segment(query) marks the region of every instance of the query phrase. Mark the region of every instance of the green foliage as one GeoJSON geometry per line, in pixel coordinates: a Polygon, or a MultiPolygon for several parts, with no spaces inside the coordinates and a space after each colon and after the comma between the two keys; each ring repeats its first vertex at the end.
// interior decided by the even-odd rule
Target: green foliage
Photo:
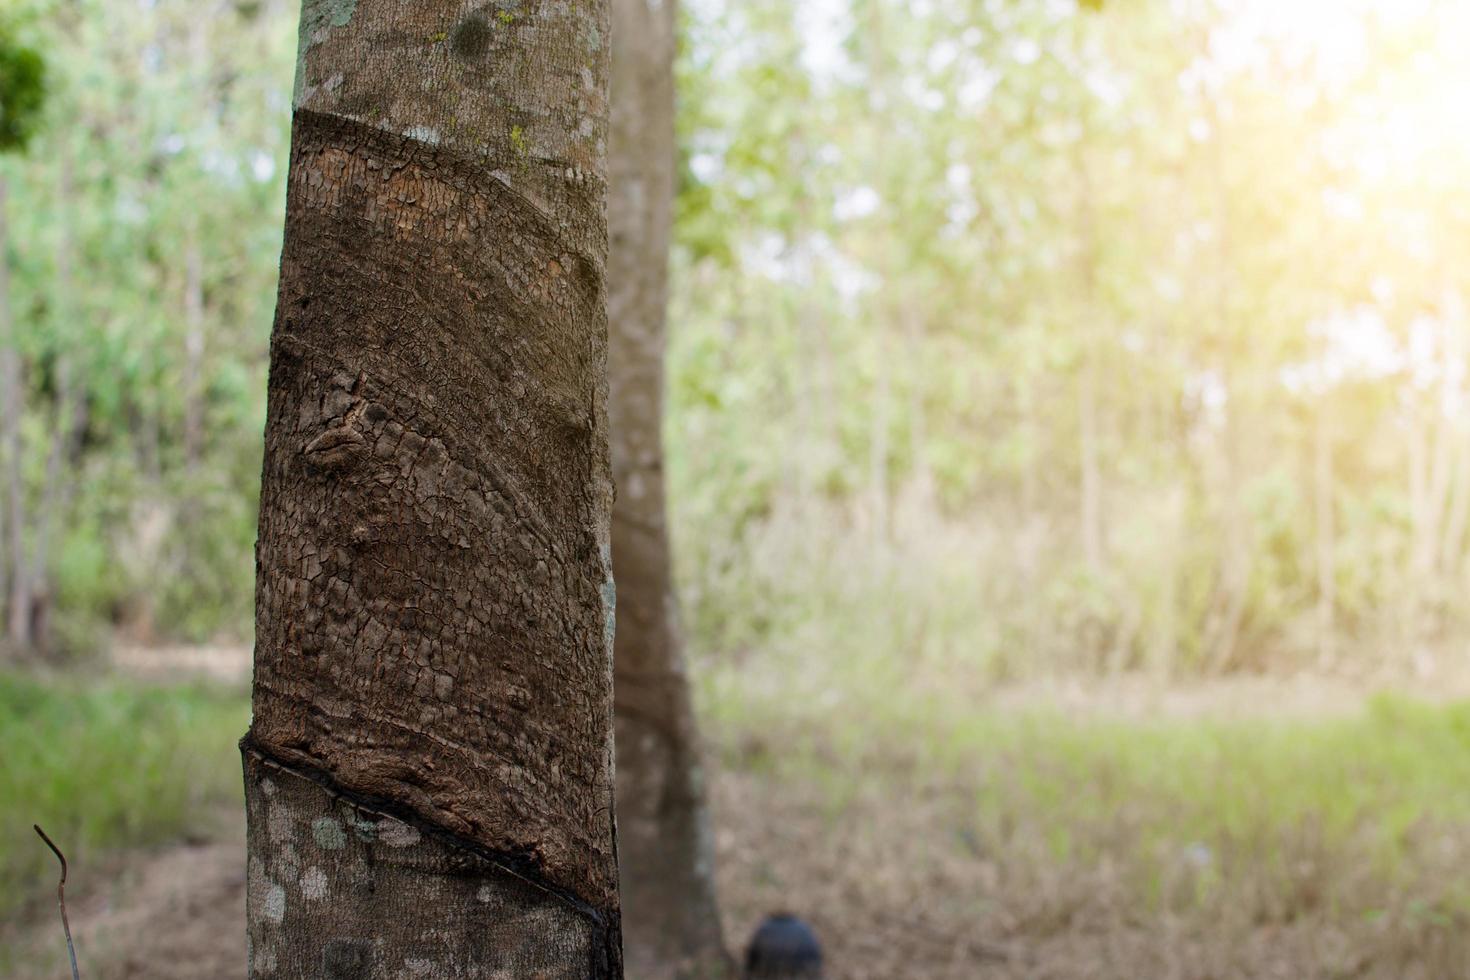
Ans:
{"type": "MultiPolygon", "coordinates": [[[[1455,276],[1470,226],[1470,146],[1422,112],[1460,104],[1450,6],[1373,25],[1370,57],[1332,75],[1315,67],[1316,31],[1283,37],[1219,4],[786,3],[713,1],[681,6],[680,151],[668,382],[668,467],[679,576],[697,649],[709,655],[822,648],[874,663],[915,652],[992,679],[1058,670],[1174,674],[1285,669],[1388,658],[1399,668],[1456,649],[1470,627],[1470,427],[1464,416],[1469,305],[1455,276]],[[1404,139],[1382,140],[1386,121],[1403,116],[1404,139]]],[[[233,5],[215,22],[180,0],[135,7],[84,0],[41,7],[51,117],[27,158],[11,161],[11,297],[26,405],[20,460],[28,515],[56,502],[44,568],[62,645],[85,650],[116,624],[169,637],[246,636],[268,337],[277,264],[298,5],[279,0],[233,5]],[[47,453],[77,413],[85,420],[59,482],[48,479],[47,453]],[[63,365],[84,391],[80,410],[57,396],[63,365]]]]}
{"type": "MultiPolygon", "coordinates": [[[[194,639],[248,635],[268,343],[278,263],[298,5],[282,0],[228,6],[204,19],[194,5],[170,1],[144,6],[86,1],[41,6],[32,20],[35,35],[47,37],[48,117],[66,122],[42,128],[27,155],[8,167],[11,305],[25,401],[20,458],[0,461],[21,471],[27,551],[45,546],[43,592],[51,597],[52,649],[89,653],[118,625],[139,634],[194,639]],[[63,399],[58,382],[64,369],[76,394],[63,399]],[[47,464],[57,445],[66,448],[59,472],[47,464]]],[[[8,571],[14,558],[0,546],[0,566],[8,571]]]]}
{"type": "Polygon", "coordinates": [[[1470,223],[1470,141],[1403,142],[1403,172],[1374,163],[1383,121],[1457,103],[1453,15],[1441,10],[1374,25],[1367,51],[1335,77],[1305,55],[1329,44],[1305,21],[1285,36],[1224,5],[959,3],[921,7],[885,0],[855,0],[815,27],[783,3],[690,5],[681,78],[682,179],[678,207],[670,381],[669,463],[680,572],[697,646],[711,652],[818,647],[873,659],[922,647],[952,651],[955,665],[996,677],[1061,670],[1179,673],[1269,670],[1453,656],[1470,621],[1464,583],[1470,546],[1470,428],[1464,419],[1467,298],[1454,274],[1470,223]]]}
{"type": "Polygon", "coordinates": [[[117,680],[97,682],[74,676],[52,676],[0,672],[0,740],[6,760],[0,772],[0,913],[54,896],[55,860],[29,830],[38,822],[66,852],[75,870],[88,867],[108,849],[167,840],[200,824],[214,804],[239,801],[240,781],[235,742],[248,724],[248,702],[243,693],[191,686],[144,687],[117,680]]]}
{"type": "Polygon", "coordinates": [[[39,52],[23,44],[0,22],[0,154],[21,151],[25,149],[39,121],[46,96],[46,73],[44,60],[39,52]]]}

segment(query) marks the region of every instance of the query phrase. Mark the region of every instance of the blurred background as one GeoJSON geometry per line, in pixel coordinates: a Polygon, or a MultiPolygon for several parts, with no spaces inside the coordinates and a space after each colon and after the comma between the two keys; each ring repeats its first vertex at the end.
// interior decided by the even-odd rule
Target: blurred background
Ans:
{"type": "MultiPolygon", "coordinates": [[[[680,154],[666,435],[677,569],[708,753],[728,935],[779,905],[809,914],[830,942],[835,977],[1426,977],[1462,976],[1470,952],[1470,426],[1470,301],[1462,265],[1470,248],[1470,6],[1450,0],[683,0],[679,87],[680,154]]],[[[0,175],[6,193],[0,339],[0,974],[53,977],[64,953],[49,905],[54,864],[27,827],[38,820],[72,856],[84,976],[242,976],[240,782],[235,741],[247,725],[255,527],[269,336],[282,222],[298,5],[287,0],[10,0],[0,11],[0,175]]]]}

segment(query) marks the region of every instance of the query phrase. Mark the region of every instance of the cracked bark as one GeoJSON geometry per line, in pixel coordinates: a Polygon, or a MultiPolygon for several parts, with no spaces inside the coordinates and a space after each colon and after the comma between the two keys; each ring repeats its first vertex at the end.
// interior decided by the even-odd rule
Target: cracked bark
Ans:
{"type": "Polygon", "coordinates": [[[609,978],[622,977],[612,785],[612,606],[605,368],[606,4],[527,0],[515,5],[438,0],[307,0],[303,5],[281,280],[273,332],[257,563],[257,623],[252,728],[243,742],[248,817],[250,977],[609,978]]]}
{"type": "Polygon", "coordinates": [[[643,980],[725,977],[733,972],[725,950],[714,892],[712,850],[700,757],[672,584],[665,503],[661,433],[668,255],[674,186],[674,91],[675,11],[673,1],[613,0],[613,56],[610,153],[609,360],[612,462],[618,493],[612,520],[612,548],[617,579],[616,692],[617,797],[623,909],[629,974],[643,980]]]}

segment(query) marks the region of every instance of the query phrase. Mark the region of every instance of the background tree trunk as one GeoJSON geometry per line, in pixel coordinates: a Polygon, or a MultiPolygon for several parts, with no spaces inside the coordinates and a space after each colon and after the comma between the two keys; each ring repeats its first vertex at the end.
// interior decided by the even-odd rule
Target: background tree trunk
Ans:
{"type": "Polygon", "coordinates": [[[6,180],[0,175],[0,277],[0,293],[6,298],[0,310],[0,398],[0,460],[4,462],[7,547],[3,556],[8,572],[6,633],[12,650],[18,652],[28,650],[31,644],[31,620],[32,596],[25,532],[28,521],[23,478],[23,450],[20,431],[21,417],[25,407],[23,367],[9,303],[8,230],[5,214],[8,204],[6,180]]]}
{"type": "Polygon", "coordinates": [[[73,278],[73,256],[74,161],[70,147],[63,143],[57,154],[58,187],[55,316],[52,337],[55,349],[52,367],[53,408],[43,479],[30,520],[33,525],[30,566],[28,573],[30,603],[27,613],[29,646],[44,655],[51,652],[50,620],[53,601],[52,563],[53,529],[67,517],[78,478],[80,447],[86,426],[86,400],[82,379],[77,377],[73,363],[75,338],[79,327],[73,278]]]}
{"type": "Polygon", "coordinates": [[[1103,488],[1100,411],[1100,337],[1102,330],[1098,321],[1101,305],[1098,301],[1099,248],[1097,238],[1095,193],[1087,147],[1081,144],[1077,151],[1079,194],[1078,210],[1081,220],[1078,265],[1080,303],[1081,361],[1079,366],[1077,399],[1080,487],[1080,520],[1083,557],[1090,572],[1101,575],[1104,565],[1103,488]]]}
{"type": "Polygon", "coordinates": [[[204,420],[205,321],[202,252],[199,244],[197,219],[190,224],[184,248],[185,281],[184,310],[185,331],[184,344],[184,402],[183,443],[185,469],[191,476],[197,471],[201,457],[205,429],[204,420]]]}
{"type": "Polygon", "coordinates": [[[253,725],[243,744],[249,825],[248,916],[252,977],[613,978],[622,977],[612,790],[612,605],[605,364],[605,165],[608,14],[605,3],[530,2],[497,14],[452,1],[306,0],[302,13],[284,248],[272,346],[259,536],[253,725]]]}
{"type": "MultiPolygon", "coordinates": [[[[206,320],[204,282],[204,259],[200,239],[199,215],[193,214],[188,221],[183,249],[184,271],[183,318],[184,322],[183,421],[183,450],[185,469],[191,478],[197,471],[201,459],[205,428],[206,320]]],[[[195,84],[207,90],[210,86],[209,46],[207,32],[211,19],[218,14],[211,4],[201,4],[199,12],[189,26],[190,73],[195,84]]],[[[186,502],[185,521],[192,521],[192,496],[198,490],[191,486],[186,502]]]]}
{"type": "Polygon", "coordinates": [[[1324,403],[1315,414],[1313,439],[1316,541],[1317,547],[1317,620],[1318,664],[1321,669],[1332,668],[1336,659],[1335,614],[1336,598],[1335,476],[1333,462],[1333,433],[1330,407],[1324,403]]]}
{"type": "Polygon", "coordinates": [[[613,0],[613,96],[610,158],[609,361],[612,462],[618,492],[612,520],[613,553],[617,579],[616,694],[619,842],[629,973],[641,980],[725,976],[730,972],[715,901],[710,833],[699,750],[674,595],[666,515],[661,430],[667,296],[667,267],[674,186],[674,91],[675,13],[673,3],[652,4],[644,0],[613,0]]]}
{"type": "Polygon", "coordinates": [[[8,247],[8,185],[5,176],[0,173],[0,467],[4,473],[4,506],[0,524],[0,605],[5,611],[6,636],[13,640],[15,600],[14,556],[22,554],[18,543],[22,540],[19,443],[19,423],[23,403],[20,388],[20,367],[10,303],[10,277],[8,247]]]}

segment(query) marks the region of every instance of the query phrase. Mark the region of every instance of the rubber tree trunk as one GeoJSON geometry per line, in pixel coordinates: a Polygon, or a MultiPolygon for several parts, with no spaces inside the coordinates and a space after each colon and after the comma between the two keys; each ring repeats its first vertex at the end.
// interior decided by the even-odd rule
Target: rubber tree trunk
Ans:
{"type": "Polygon", "coordinates": [[[698,746],[673,589],[666,517],[661,424],[667,293],[667,267],[674,186],[674,88],[675,14],[673,2],[613,0],[613,97],[610,151],[609,358],[612,461],[618,493],[612,520],[613,557],[618,582],[616,656],[617,793],[624,918],[629,974],[643,980],[727,976],[731,966],[724,947],[715,898],[709,825],[698,746]]]}
{"type": "Polygon", "coordinates": [[[247,911],[251,977],[616,978],[622,977],[613,808],[611,502],[606,413],[605,215],[609,11],[604,1],[529,0],[498,7],[443,0],[308,0],[303,6],[281,278],[273,333],[257,565],[257,637],[251,730],[243,741],[248,821],[247,911]]]}

